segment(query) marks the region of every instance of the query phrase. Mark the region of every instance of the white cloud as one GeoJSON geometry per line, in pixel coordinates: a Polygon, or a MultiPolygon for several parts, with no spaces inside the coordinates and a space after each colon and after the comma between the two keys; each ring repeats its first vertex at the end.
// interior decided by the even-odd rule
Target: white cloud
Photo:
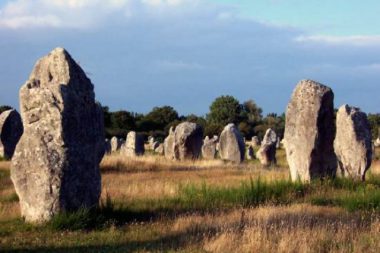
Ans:
{"type": "Polygon", "coordinates": [[[380,45],[380,35],[364,36],[359,35],[357,36],[340,36],[312,35],[310,36],[299,36],[295,38],[295,41],[300,42],[305,42],[320,43],[330,45],[340,45],[361,46],[373,46],[380,45]]]}
{"type": "Polygon", "coordinates": [[[0,28],[8,28],[13,29],[26,28],[43,27],[82,28],[86,28],[93,27],[97,25],[101,25],[110,19],[119,18],[126,19],[133,16],[137,11],[139,14],[146,13],[153,13],[156,11],[162,13],[163,10],[175,8],[179,6],[186,5],[192,6],[198,2],[198,0],[104,0],[37,0],[33,1],[27,0],[14,0],[8,2],[4,7],[0,9],[0,28]]]}
{"type": "Polygon", "coordinates": [[[31,26],[38,27],[43,27],[47,26],[52,27],[57,27],[61,26],[61,20],[57,17],[52,15],[36,16],[28,15],[24,15],[22,16],[14,17],[10,17],[6,19],[0,19],[0,27],[6,27],[14,29],[31,26]]]}

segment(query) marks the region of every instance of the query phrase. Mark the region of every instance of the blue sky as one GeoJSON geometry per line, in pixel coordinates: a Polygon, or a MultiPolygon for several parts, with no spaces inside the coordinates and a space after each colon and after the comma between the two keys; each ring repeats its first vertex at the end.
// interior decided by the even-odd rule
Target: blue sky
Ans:
{"type": "Polygon", "coordinates": [[[240,9],[242,17],[251,17],[259,21],[286,26],[291,26],[296,27],[326,35],[377,35],[379,32],[380,21],[379,17],[380,5],[380,1],[376,0],[284,0],[212,0],[217,3],[228,4],[235,6],[240,9]]]}
{"type": "Polygon", "coordinates": [[[36,60],[58,46],[65,47],[88,74],[95,86],[96,96],[99,101],[113,110],[124,109],[137,112],[148,112],[154,106],[171,105],[182,114],[196,113],[202,115],[207,113],[209,105],[217,96],[230,94],[242,101],[253,99],[267,112],[284,112],[292,91],[299,80],[313,79],[334,88],[336,108],[345,103],[360,107],[367,112],[379,112],[380,102],[378,96],[380,73],[380,18],[376,15],[380,7],[380,1],[368,0],[363,5],[359,1],[295,0],[263,0],[259,1],[197,0],[20,0],[0,1],[0,104],[7,104],[17,107],[19,87],[27,80],[36,60]]]}

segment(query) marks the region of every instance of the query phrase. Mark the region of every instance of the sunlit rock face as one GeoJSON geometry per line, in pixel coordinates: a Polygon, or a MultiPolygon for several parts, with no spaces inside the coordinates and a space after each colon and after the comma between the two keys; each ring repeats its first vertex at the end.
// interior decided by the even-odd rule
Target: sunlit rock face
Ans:
{"type": "Polygon", "coordinates": [[[99,169],[99,164],[104,154],[104,136],[103,113],[100,105],[95,102],[94,87],[81,68],[63,48],[56,48],[46,56],[38,60],[28,80],[20,89],[20,108],[24,128],[24,132],[16,148],[11,167],[11,177],[20,200],[21,212],[26,221],[33,222],[40,222],[49,220],[57,213],[76,210],[83,207],[92,207],[98,205],[101,189],[101,177],[99,169]]]}
{"type": "Polygon", "coordinates": [[[314,178],[320,178],[328,176],[334,176],[336,173],[336,158],[333,145],[335,134],[334,107],[333,104],[334,95],[332,90],[326,86],[310,80],[302,80],[296,87],[287,108],[286,114],[285,133],[285,147],[292,180],[309,181],[314,178]]]}
{"type": "Polygon", "coordinates": [[[241,134],[234,124],[231,123],[226,126],[225,127],[220,136],[219,145],[219,151],[220,157],[224,160],[229,161],[235,163],[240,163],[244,161],[245,151],[245,145],[244,140],[241,134]]]}
{"type": "Polygon", "coordinates": [[[361,180],[365,180],[365,174],[371,165],[372,157],[372,144],[371,131],[367,116],[365,113],[360,111],[360,109],[346,105],[344,105],[337,111],[336,124],[336,137],[334,143],[334,147],[338,162],[338,175],[361,180]]]}

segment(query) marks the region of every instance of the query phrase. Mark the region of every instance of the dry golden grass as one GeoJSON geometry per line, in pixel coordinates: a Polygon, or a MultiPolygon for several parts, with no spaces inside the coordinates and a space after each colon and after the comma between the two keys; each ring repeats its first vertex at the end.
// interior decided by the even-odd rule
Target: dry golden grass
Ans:
{"type": "MultiPolygon", "coordinates": [[[[52,231],[45,228],[23,228],[16,219],[20,215],[18,204],[14,199],[14,189],[9,177],[9,162],[0,162],[0,249],[18,249],[19,251],[46,252],[172,252],[176,251],[189,252],[380,252],[380,213],[372,210],[349,212],[342,208],[329,206],[317,206],[306,203],[291,203],[285,206],[264,205],[254,208],[235,207],[224,210],[210,210],[203,212],[178,213],[149,218],[142,216],[146,210],[140,210],[142,214],[136,214],[136,220],[117,226],[113,225],[104,229],[87,231],[52,231]],[[1,230],[2,225],[10,231],[1,230]]],[[[267,169],[262,168],[257,162],[247,162],[241,165],[230,165],[219,160],[207,161],[187,161],[183,162],[169,161],[162,157],[153,155],[133,158],[127,158],[117,153],[105,156],[101,164],[103,191],[103,200],[108,196],[117,203],[131,203],[136,200],[142,201],[152,199],[160,201],[164,198],[174,197],[180,193],[180,186],[206,184],[210,186],[224,187],[228,188],[240,185],[242,181],[260,178],[266,181],[289,179],[289,174],[282,149],[278,154],[280,166],[267,169]]],[[[370,172],[374,174],[380,174],[380,161],[373,162],[370,172]]],[[[337,189],[328,196],[347,194],[342,190],[337,189]]]]}
{"type": "Polygon", "coordinates": [[[232,165],[219,160],[181,161],[170,161],[161,156],[149,155],[140,157],[128,158],[117,153],[105,156],[101,164],[101,170],[103,174],[103,198],[107,194],[116,198],[126,199],[147,198],[161,198],[167,196],[175,196],[178,192],[179,186],[183,186],[188,184],[199,185],[205,183],[209,185],[229,187],[236,185],[251,178],[255,179],[259,177],[269,181],[289,178],[289,171],[285,168],[277,168],[263,169],[260,165],[253,163],[247,163],[240,165],[232,165]]]}
{"type": "Polygon", "coordinates": [[[380,241],[378,238],[380,223],[377,218],[371,222],[362,222],[359,216],[348,217],[344,214],[328,208],[301,206],[302,210],[298,207],[292,210],[295,207],[262,209],[265,213],[264,217],[258,213],[257,217],[251,220],[241,229],[235,227],[224,229],[219,233],[206,240],[204,244],[204,249],[210,252],[343,252],[378,252],[380,245],[380,241]]]}
{"type": "Polygon", "coordinates": [[[364,219],[360,214],[348,214],[339,208],[317,207],[303,204],[281,207],[262,207],[254,209],[247,209],[235,210],[229,213],[218,215],[195,216],[191,215],[179,218],[173,224],[173,231],[192,234],[205,234],[202,243],[203,249],[209,252],[349,252],[364,252],[377,252],[380,247],[380,239],[378,235],[380,228],[379,216],[375,216],[364,219]]]}

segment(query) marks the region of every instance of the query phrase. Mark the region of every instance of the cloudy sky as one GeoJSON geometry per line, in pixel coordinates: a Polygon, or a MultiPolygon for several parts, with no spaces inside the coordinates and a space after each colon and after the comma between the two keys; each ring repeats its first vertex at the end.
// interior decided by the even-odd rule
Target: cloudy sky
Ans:
{"type": "Polygon", "coordinates": [[[18,107],[18,90],[27,79],[36,60],[58,46],[65,47],[91,78],[95,86],[97,99],[104,105],[108,105],[112,110],[124,109],[137,112],[148,112],[153,106],[172,105],[182,114],[196,113],[201,115],[206,113],[211,102],[219,95],[233,95],[242,102],[249,99],[255,100],[266,112],[283,112],[296,83],[302,79],[314,79],[333,88],[335,95],[335,107],[345,103],[360,107],[367,112],[380,112],[379,90],[380,86],[380,1],[374,0],[154,0],[0,0],[0,103],[18,107]]]}

